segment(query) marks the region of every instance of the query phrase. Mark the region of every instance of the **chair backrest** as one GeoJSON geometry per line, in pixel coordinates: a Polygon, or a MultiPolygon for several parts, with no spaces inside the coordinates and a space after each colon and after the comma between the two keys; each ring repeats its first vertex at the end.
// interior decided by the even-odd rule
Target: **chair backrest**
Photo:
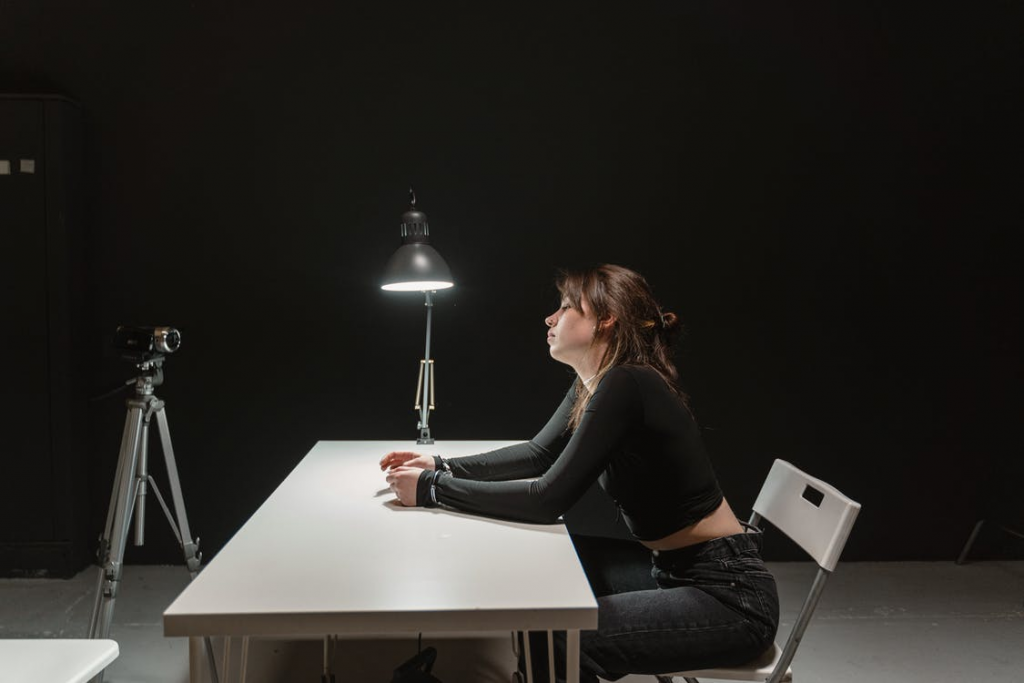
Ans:
{"type": "Polygon", "coordinates": [[[762,517],[778,528],[808,553],[824,569],[830,572],[834,570],[862,505],[845,496],[829,484],[810,476],[783,460],[775,460],[753,507],[755,515],[762,517]]]}

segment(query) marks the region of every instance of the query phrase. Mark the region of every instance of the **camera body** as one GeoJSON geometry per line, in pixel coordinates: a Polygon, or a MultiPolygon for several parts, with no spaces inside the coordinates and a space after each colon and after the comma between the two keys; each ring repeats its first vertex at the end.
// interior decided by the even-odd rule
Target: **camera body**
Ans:
{"type": "Polygon", "coordinates": [[[180,332],[176,328],[168,326],[138,326],[124,325],[118,327],[114,335],[113,346],[120,350],[123,358],[137,364],[151,361],[177,351],[180,346],[181,338],[180,332]]]}

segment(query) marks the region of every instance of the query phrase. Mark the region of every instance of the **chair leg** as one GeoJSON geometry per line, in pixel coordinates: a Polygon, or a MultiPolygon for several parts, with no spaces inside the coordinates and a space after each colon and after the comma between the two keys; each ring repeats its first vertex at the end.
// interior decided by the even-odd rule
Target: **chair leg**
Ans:
{"type": "Polygon", "coordinates": [[[960,565],[965,563],[967,556],[977,537],[983,525],[985,520],[983,519],[977,522],[966,542],[956,562],[956,564],[960,565]]]}
{"type": "MultiPolygon", "coordinates": [[[[958,565],[966,563],[967,555],[974,543],[985,521],[981,519],[975,526],[972,531],[956,562],[958,565]]],[[[1024,534],[1017,530],[998,523],[997,527],[1001,530],[1017,538],[1024,539],[1024,534]]]]}

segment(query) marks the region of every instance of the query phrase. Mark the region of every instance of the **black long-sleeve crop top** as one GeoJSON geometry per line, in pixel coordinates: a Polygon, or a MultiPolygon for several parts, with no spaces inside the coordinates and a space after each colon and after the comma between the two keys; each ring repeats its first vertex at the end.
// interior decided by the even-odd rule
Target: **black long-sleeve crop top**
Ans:
{"type": "Polygon", "coordinates": [[[417,501],[426,503],[431,482],[436,502],[469,512],[534,523],[553,523],[578,500],[596,479],[616,503],[633,535],[640,540],[657,540],[698,521],[717,509],[723,497],[696,425],[687,409],[654,369],[637,366],[617,366],[607,372],[594,392],[577,429],[571,433],[566,430],[575,395],[572,387],[548,423],[531,441],[485,453],[447,460],[452,472],[423,472],[419,481],[417,501]]]}

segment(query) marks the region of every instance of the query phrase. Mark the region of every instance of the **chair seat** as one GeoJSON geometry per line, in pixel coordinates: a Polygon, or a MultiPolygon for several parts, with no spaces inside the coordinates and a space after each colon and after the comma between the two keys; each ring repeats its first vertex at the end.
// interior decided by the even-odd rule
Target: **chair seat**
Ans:
{"type": "MultiPolygon", "coordinates": [[[[695,678],[704,678],[746,681],[764,681],[770,676],[781,656],[782,652],[778,645],[773,643],[772,648],[768,649],[759,657],[743,665],[735,667],[726,667],[678,672],[670,674],[663,674],[663,676],[695,678]]],[[[786,682],[792,681],[792,669],[787,667],[787,671],[781,681],[786,682]]]]}

